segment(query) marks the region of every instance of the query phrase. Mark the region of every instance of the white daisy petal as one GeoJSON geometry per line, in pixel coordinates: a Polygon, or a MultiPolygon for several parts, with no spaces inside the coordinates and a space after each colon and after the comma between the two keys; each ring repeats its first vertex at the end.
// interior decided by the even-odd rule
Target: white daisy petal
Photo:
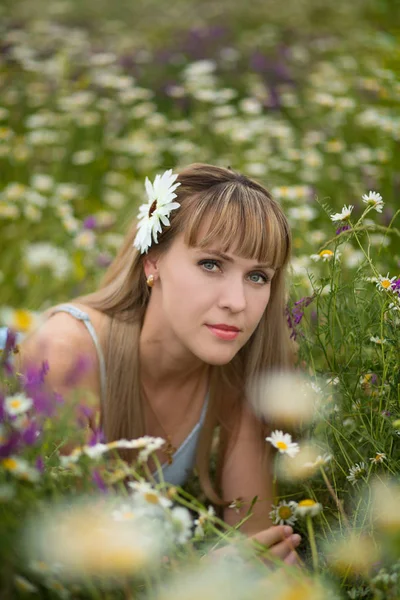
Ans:
{"type": "Polygon", "coordinates": [[[172,173],[172,169],[165,171],[162,175],[157,174],[152,184],[146,176],[145,187],[149,202],[140,206],[137,220],[138,224],[137,227],[138,231],[133,245],[142,253],[147,252],[152,243],[152,238],[154,243],[158,243],[158,234],[162,232],[162,225],[166,226],[170,226],[169,216],[172,210],[175,210],[180,207],[179,203],[172,201],[178,196],[174,192],[181,182],[174,183],[178,176],[172,173]],[[150,209],[152,209],[152,214],[150,215],[150,209]]]}

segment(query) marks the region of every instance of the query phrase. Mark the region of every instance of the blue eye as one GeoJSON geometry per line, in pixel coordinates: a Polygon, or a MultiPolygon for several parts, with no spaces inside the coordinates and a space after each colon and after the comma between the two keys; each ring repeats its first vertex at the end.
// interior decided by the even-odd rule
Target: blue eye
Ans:
{"type": "Polygon", "coordinates": [[[201,266],[207,271],[213,272],[213,269],[208,268],[207,265],[213,267],[215,267],[213,266],[219,267],[218,261],[209,259],[205,260],[203,260],[198,263],[201,266]]]}
{"type": "MultiPolygon", "coordinates": [[[[266,274],[262,273],[252,273],[250,276],[250,278],[255,277],[261,278],[262,283],[265,284],[269,283],[270,281],[270,279],[266,274]]],[[[260,281],[261,280],[255,281],[254,279],[250,279],[255,283],[259,283],[260,281]]]]}

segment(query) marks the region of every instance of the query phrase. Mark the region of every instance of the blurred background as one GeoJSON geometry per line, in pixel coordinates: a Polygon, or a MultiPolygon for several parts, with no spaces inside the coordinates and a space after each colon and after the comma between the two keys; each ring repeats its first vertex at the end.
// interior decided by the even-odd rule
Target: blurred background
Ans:
{"type": "MultiPolygon", "coordinates": [[[[371,245],[388,250],[378,267],[384,272],[399,269],[399,235],[387,235],[380,227],[390,225],[399,206],[400,170],[399,4],[393,0],[285,0],[253,0],[247,3],[234,0],[178,0],[168,3],[157,0],[62,0],[12,0],[1,3],[0,18],[0,304],[5,324],[12,318],[19,329],[29,328],[31,316],[13,309],[38,310],[94,288],[115,254],[124,233],[144,197],[144,181],[164,169],[181,167],[195,161],[228,165],[263,183],[286,208],[294,233],[293,283],[310,293],[310,274],[325,268],[318,254],[337,233],[338,224],[331,221],[328,214],[354,204],[353,220],[366,208],[360,197],[371,189],[381,193],[385,202],[384,211],[369,218],[371,245]]],[[[357,245],[349,243],[343,251],[342,261],[351,274],[364,258],[357,245]]]]}

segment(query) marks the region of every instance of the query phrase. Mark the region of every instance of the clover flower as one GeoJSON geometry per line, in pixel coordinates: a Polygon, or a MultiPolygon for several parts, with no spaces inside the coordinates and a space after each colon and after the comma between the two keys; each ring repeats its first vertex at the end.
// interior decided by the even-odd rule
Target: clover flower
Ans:
{"type": "Polygon", "coordinates": [[[178,196],[173,192],[181,183],[174,183],[178,176],[177,174],[172,175],[172,168],[161,175],[157,174],[153,183],[146,177],[145,184],[146,191],[148,198],[148,203],[140,205],[138,217],[138,231],[134,241],[134,247],[138,249],[142,254],[147,252],[152,243],[152,238],[154,243],[158,243],[158,235],[162,230],[162,225],[166,226],[170,226],[169,216],[171,211],[180,207],[179,203],[172,201],[178,196]]]}
{"type": "Polygon", "coordinates": [[[373,191],[369,191],[369,193],[362,196],[362,201],[369,206],[373,207],[378,213],[382,213],[382,211],[384,204],[382,198],[382,196],[378,193],[373,191]]]}
{"type": "Polygon", "coordinates": [[[272,435],[264,439],[271,443],[281,453],[289,455],[290,457],[294,457],[298,453],[300,449],[298,444],[292,441],[291,435],[280,430],[276,430],[270,434],[272,435]]]}
{"type": "Polygon", "coordinates": [[[330,217],[333,222],[344,221],[350,218],[354,206],[352,205],[347,206],[345,205],[340,213],[336,213],[334,214],[330,217]]]}
{"type": "Polygon", "coordinates": [[[287,501],[282,501],[277,505],[272,505],[272,509],[269,515],[274,525],[294,525],[297,519],[296,511],[298,503],[294,501],[285,502],[287,501]]]}

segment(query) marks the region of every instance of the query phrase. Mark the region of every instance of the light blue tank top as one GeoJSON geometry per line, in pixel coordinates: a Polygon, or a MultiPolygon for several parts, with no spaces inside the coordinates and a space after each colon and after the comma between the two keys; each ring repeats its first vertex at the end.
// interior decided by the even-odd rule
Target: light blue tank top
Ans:
{"type": "MultiPolygon", "coordinates": [[[[196,424],[185,440],[172,456],[172,464],[164,463],[162,466],[164,480],[173,485],[182,486],[189,476],[194,467],[199,436],[204,421],[209,399],[209,393],[207,393],[199,421],[196,424]]],[[[107,387],[105,361],[101,346],[92,323],[88,314],[71,304],[63,304],[54,308],[51,313],[66,312],[84,323],[93,341],[98,355],[100,374],[101,402],[104,407],[107,387]]],[[[7,328],[3,327],[0,330],[0,349],[4,349],[7,336],[7,328]]],[[[158,480],[158,473],[153,473],[156,480],[158,480]]]]}

